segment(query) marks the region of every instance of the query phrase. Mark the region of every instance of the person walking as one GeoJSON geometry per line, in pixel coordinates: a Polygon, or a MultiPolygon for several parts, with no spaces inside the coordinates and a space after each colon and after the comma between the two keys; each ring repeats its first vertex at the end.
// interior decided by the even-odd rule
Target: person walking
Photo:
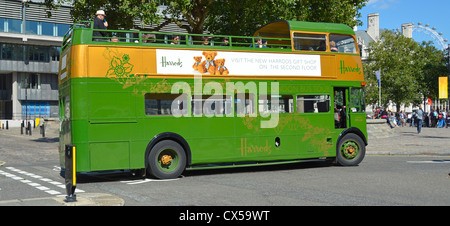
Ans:
{"type": "Polygon", "coordinates": [[[418,134],[420,134],[423,120],[423,112],[422,107],[418,107],[420,108],[418,109],[416,114],[417,118],[417,130],[418,134]]]}
{"type": "Polygon", "coordinates": [[[402,127],[405,127],[405,117],[406,119],[405,113],[402,112],[404,111],[400,111],[399,115],[400,121],[402,127]]]}

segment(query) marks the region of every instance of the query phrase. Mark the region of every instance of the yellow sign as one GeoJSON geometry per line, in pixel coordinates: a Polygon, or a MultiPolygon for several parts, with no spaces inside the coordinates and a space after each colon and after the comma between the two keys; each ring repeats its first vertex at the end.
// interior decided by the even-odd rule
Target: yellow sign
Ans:
{"type": "Polygon", "coordinates": [[[448,97],[448,77],[439,77],[439,99],[447,99],[448,97]]]}

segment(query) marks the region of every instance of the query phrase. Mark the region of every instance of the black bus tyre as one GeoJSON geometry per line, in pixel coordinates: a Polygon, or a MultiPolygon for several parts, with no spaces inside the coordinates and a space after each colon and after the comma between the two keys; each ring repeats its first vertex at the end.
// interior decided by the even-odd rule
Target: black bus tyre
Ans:
{"type": "Polygon", "coordinates": [[[346,166],[355,166],[359,164],[363,159],[365,155],[365,144],[364,142],[358,135],[350,133],[351,134],[346,134],[340,141],[337,147],[337,152],[336,154],[337,158],[337,162],[339,165],[346,166]]]}
{"type": "Polygon", "coordinates": [[[181,145],[174,141],[170,140],[164,140],[157,143],[151,150],[148,157],[148,170],[149,174],[159,179],[169,179],[178,178],[182,174],[185,169],[186,163],[186,155],[184,150],[181,145]]]}

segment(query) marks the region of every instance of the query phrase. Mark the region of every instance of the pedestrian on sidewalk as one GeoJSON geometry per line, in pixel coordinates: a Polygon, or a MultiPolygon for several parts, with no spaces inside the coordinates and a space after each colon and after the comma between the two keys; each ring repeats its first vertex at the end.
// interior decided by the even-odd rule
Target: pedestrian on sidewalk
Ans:
{"type": "Polygon", "coordinates": [[[387,109],[388,108],[384,108],[384,109],[381,114],[381,118],[384,119],[386,119],[388,125],[389,125],[391,129],[394,128],[391,124],[390,121],[389,117],[389,113],[387,109]]]}
{"type": "Polygon", "coordinates": [[[406,122],[405,124],[405,117],[406,119],[405,113],[402,112],[404,111],[400,111],[399,115],[400,121],[402,127],[405,127],[406,122]]]}
{"type": "Polygon", "coordinates": [[[422,107],[418,107],[420,108],[418,109],[416,114],[417,118],[417,130],[418,134],[420,134],[423,120],[423,112],[422,107]]]}
{"type": "Polygon", "coordinates": [[[439,120],[439,126],[437,127],[441,128],[444,128],[444,124],[446,116],[445,115],[445,111],[441,110],[438,116],[439,120]]]}

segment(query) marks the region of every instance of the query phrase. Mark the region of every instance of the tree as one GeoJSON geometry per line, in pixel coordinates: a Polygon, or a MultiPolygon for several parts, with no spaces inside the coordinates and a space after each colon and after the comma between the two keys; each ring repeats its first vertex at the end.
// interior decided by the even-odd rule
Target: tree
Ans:
{"type": "MultiPolygon", "coordinates": [[[[386,106],[389,100],[393,102],[397,107],[398,110],[402,104],[408,104],[412,103],[417,104],[421,102],[421,96],[418,90],[419,86],[418,79],[420,76],[422,65],[417,63],[420,61],[420,49],[418,43],[413,40],[413,39],[405,37],[398,31],[392,31],[388,30],[381,33],[380,41],[369,43],[369,64],[368,69],[381,72],[382,102],[386,106]]],[[[372,79],[367,79],[373,84],[374,78],[373,80],[374,73],[367,73],[367,69],[366,71],[367,75],[372,77],[372,79]]],[[[373,86],[367,92],[378,93],[378,89],[375,90],[373,86]]]]}
{"type": "Polygon", "coordinates": [[[447,76],[447,72],[448,73],[446,64],[445,55],[443,51],[439,50],[434,46],[433,47],[433,42],[422,42],[420,46],[420,56],[422,67],[421,73],[418,79],[419,86],[418,90],[423,96],[425,102],[428,97],[434,99],[438,99],[438,91],[439,87],[438,82],[438,77],[443,76],[447,76]]]}
{"type": "Polygon", "coordinates": [[[245,1],[237,0],[217,0],[213,3],[221,7],[212,7],[208,18],[205,24],[208,30],[216,33],[232,35],[252,35],[261,26],[270,22],[283,19],[288,20],[317,22],[340,23],[346,24],[352,27],[363,23],[358,19],[354,19],[360,17],[359,10],[366,5],[368,0],[268,0],[264,1],[256,0],[249,0],[245,1]]]}
{"type": "Polygon", "coordinates": [[[63,2],[73,2],[72,15],[74,21],[81,20],[92,20],[97,9],[104,9],[111,29],[122,28],[127,29],[134,28],[142,30],[141,26],[133,26],[133,19],[141,19],[143,24],[158,24],[157,30],[164,25],[172,22],[192,33],[202,34],[205,28],[217,34],[242,35],[251,35],[260,26],[269,22],[281,19],[320,22],[342,23],[353,26],[362,24],[361,20],[355,19],[360,17],[359,11],[369,0],[248,0],[244,1],[238,0],[125,0],[81,0],[77,1],[63,0],[45,0],[44,3],[47,7],[49,12],[63,2]],[[161,14],[156,13],[160,4],[164,4],[166,7],[161,14]],[[183,25],[182,20],[188,21],[189,26],[183,25]]]}
{"type": "Polygon", "coordinates": [[[420,44],[409,38],[404,37],[399,31],[389,31],[382,32],[380,40],[369,45],[370,54],[368,60],[368,64],[364,64],[365,72],[365,79],[367,83],[366,90],[366,102],[369,104],[374,104],[378,102],[378,86],[374,71],[381,71],[382,104],[387,105],[391,100],[399,109],[402,104],[413,104],[418,105],[429,97],[436,98],[438,94],[438,76],[446,75],[447,71],[445,63],[444,53],[432,45],[432,42],[424,42],[420,44]]]}
{"type": "Polygon", "coordinates": [[[293,10],[296,5],[296,1],[276,0],[266,1],[250,0],[246,1],[238,0],[216,0],[214,3],[222,7],[212,7],[209,16],[206,21],[205,25],[207,30],[219,34],[245,36],[250,36],[261,26],[270,22],[283,19],[287,19],[288,20],[293,19],[293,10]]]}

